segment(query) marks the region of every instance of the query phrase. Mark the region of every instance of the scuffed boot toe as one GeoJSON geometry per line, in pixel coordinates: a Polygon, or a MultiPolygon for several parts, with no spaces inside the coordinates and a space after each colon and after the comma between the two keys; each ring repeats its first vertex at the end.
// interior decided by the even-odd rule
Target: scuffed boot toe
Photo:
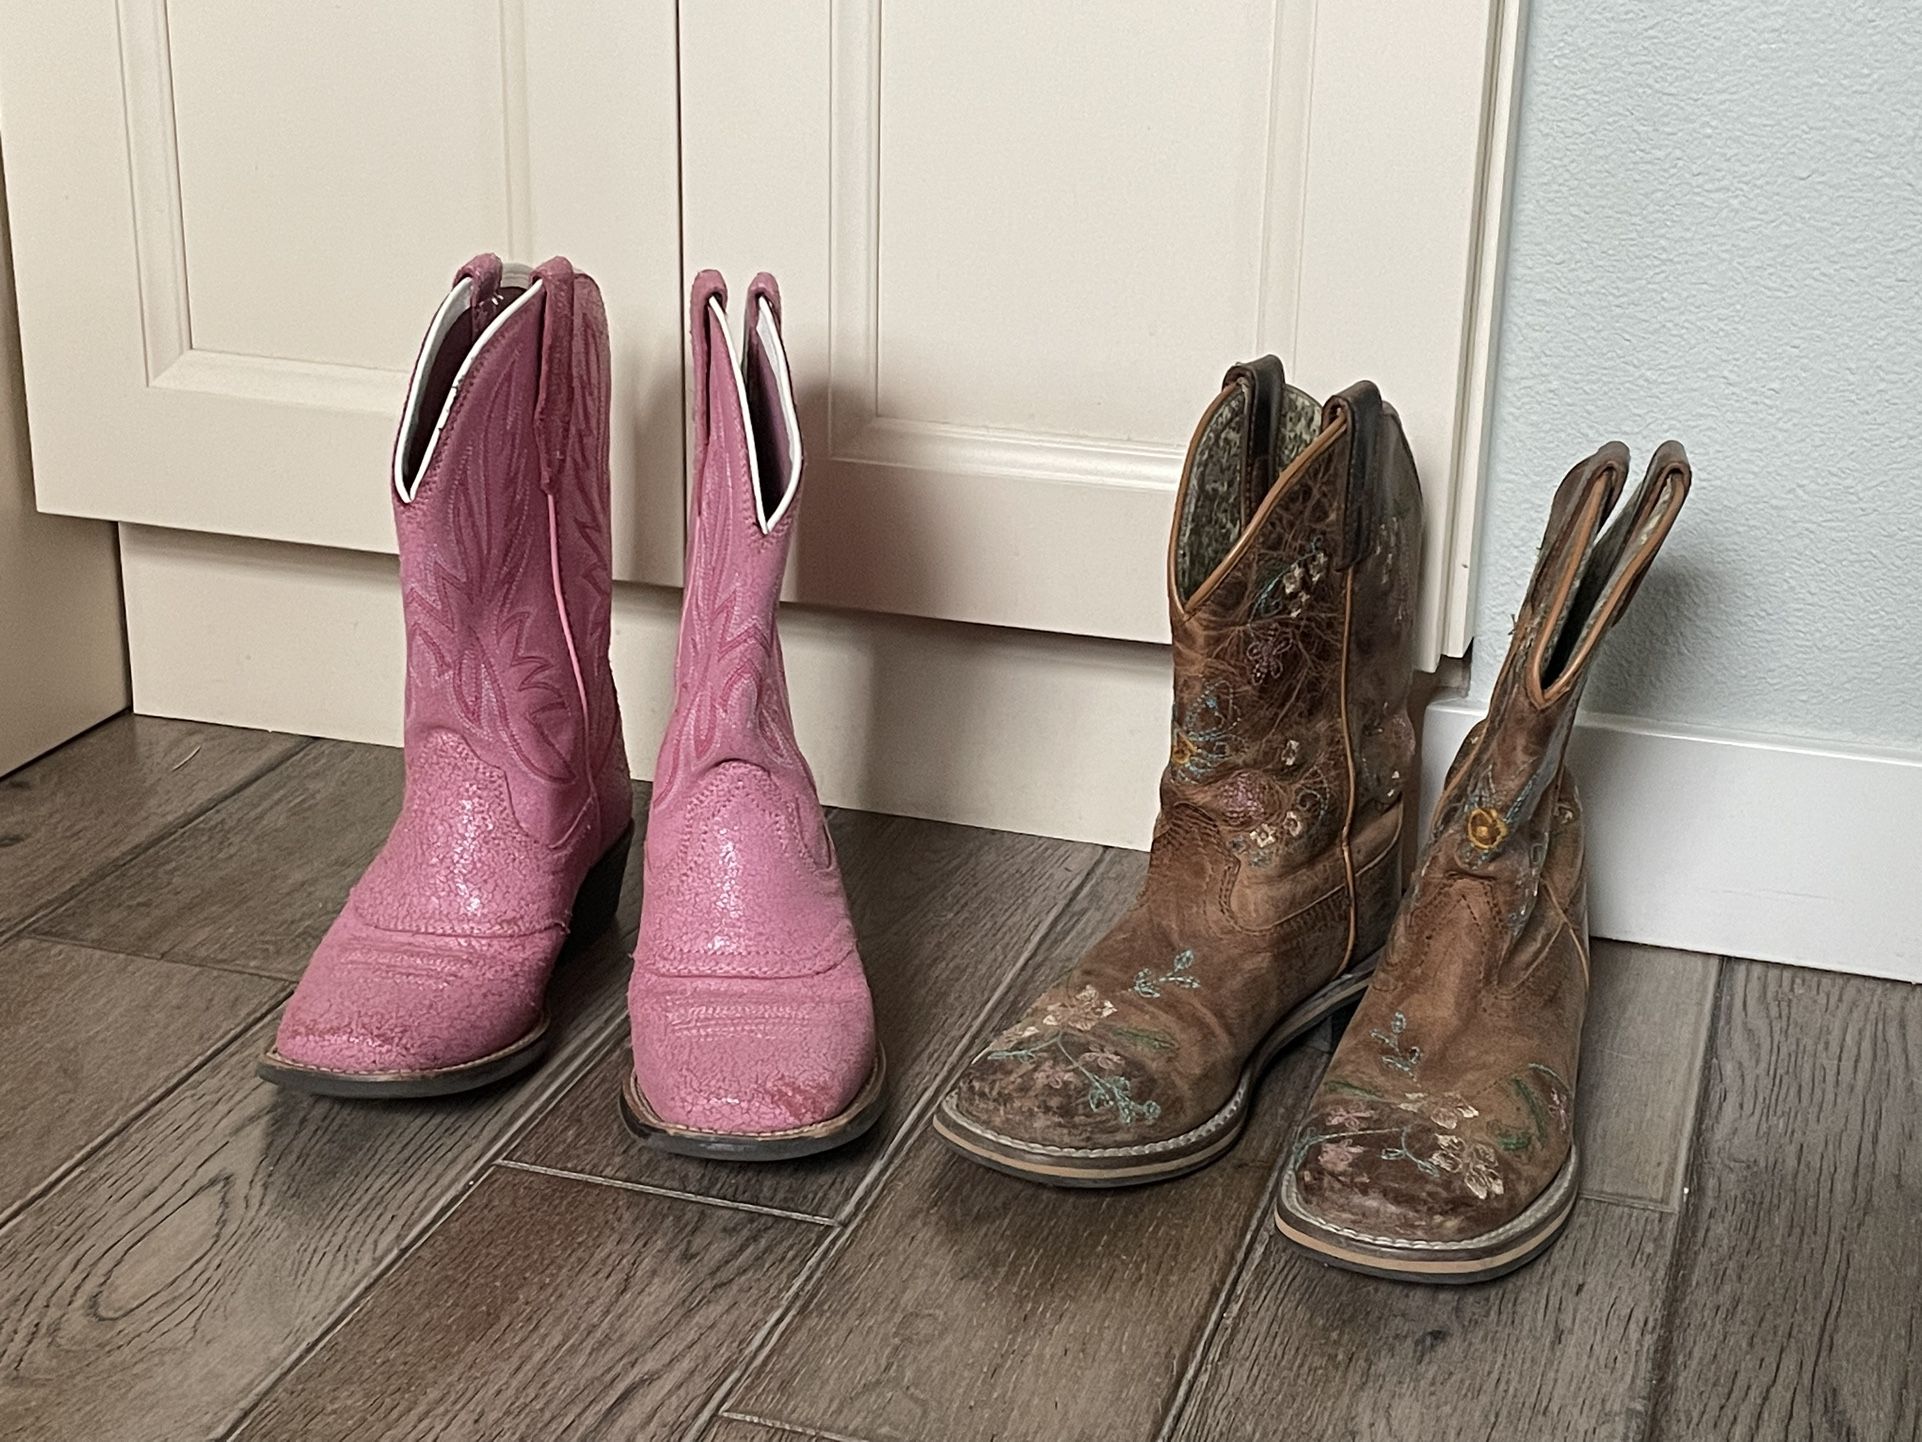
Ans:
{"type": "Polygon", "coordinates": [[[540,971],[513,965],[477,967],[470,948],[451,954],[349,943],[321,948],[288,1004],[261,1071],[268,1079],[305,1089],[344,1095],[427,1095],[477,1086],[519,1070],[538,1058],[546,1043],[546,1021],[541,1002],[540,971]]]}
{"type": "Polygon", "coordinates": [[[686,1142],[737,1140],[750,1149],[756,1140],[845,1142],[850,1125],[867,1126],[879,1101],[879,1055],[866,988],[851,992],[824,977],[803,996],[790,979],[775,990],[764,983],[709,979],[637,977],[633,1005],[634,1072],[626,1096],[629,1124],[651,1140],[677,1137],[686,1142]]]}

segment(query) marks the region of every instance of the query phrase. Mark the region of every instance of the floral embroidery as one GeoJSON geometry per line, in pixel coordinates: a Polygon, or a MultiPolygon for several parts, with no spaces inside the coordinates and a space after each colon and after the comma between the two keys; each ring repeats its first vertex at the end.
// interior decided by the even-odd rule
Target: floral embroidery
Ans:
{"type": "Polygon", "coordinates": [[[1184,949],[1173,958],[1167,971],[1159,977],[1152,977],[1150,968],[1143,968],[1138,972],[1133,984],[1133,991],[1146,998],[1157,998],[1161,996],[1160,986],[1172,985],[1192,990],[1199,989],[1201,982],[1190,973],[1194,960],[1193,949],[1184,949]]]}
{"type": "Polygon", "coordinates": [[[1055,1091],[1074,1084],[1085,1086],[1085,1101],[1090,1113],[1113,1109],[1122,1123],[1158,1118],[1160,1111],[1158,1102],[1135,1100],[1128,1077],[1119,1074],[1126,1062],[1114,1051],[1096,1047],[1078,1056],[1067,1047],[1066,1037],[1070,1030],[1084,1030],[1116,1012],[1114,1003],[1103,998],[1093,985],[1085,985],[1067,1000],[1051,1006],[1037,1023],[1024,1024],[1004,1033],[986,1053],[989,1059],[1026,1061],[1034,1065],[1037,1082],[1055,1091]]]}
{"type": "MultiPolygon", "coordinates": [[[[1381,1161],[1409,1164],[1427,1178],[1455,1177],[1476,1200],[1505,1194],[1499,1154],[1524,1152],[1548,1141],[1551,1124],[1566,1134],[1570,1118],[1570,1091],[1556,1072],[1538,1063],[1509,1079],[1508,1089],[1523,1101],[1530,1129],[1496,1128],[1493,1144],[1464,1134],[1462,1124],[1481,1116],[1481,1110],[1457,1094],[1404,1093],[1396,1098],[1338,1078],[1326,1084],[1336,1096],[1320,1117],[1320,1130],[1303,1130],[1292,1155],[1296,1167],[1313,1151],[1317,1165],[1333,1174],[1347,1173],[1369,1149],[1368,1139],[1379,1139],[1377,1154],[1381,1161]],[[1425,1121],[1432,1130],[1432,1143],[1422,1148],[1416,1142],[1416,1128],[1425,1121]],[[1396,1122],[1394,1112],[1403,1113],[1409,1120],[1396,1122]],[[1386,1118],[1379,1115],[1383,1107],[1392,1109],[1386,1118]]],[[[1400,1047],[1401,1027],[1392,1034],[1374,1033],[1384,1043],[1400,1047]]]]}
{"type": "Polygon", "coordinates": [[[1505,1151],[1525,1151],[1537,1143],[1547,1144],[1551,1127],[1565,1134],[1569,1131],[1571,1119],[1571,1091],[1565,1081],[1552,1069],[1538,1063],[1531,1063],[1527,1071],[1534,1074],[1533,1083],[1528,1075],[1518,1075],[1510,1079],[1510,1085],[1528,1114],[1531,1130],[1504,1131],[1497,1139],[1505,1151]]]}
{"type": "Polygon", "coordinates": [[[1280,676],[1284,673],[1286,660],[1294,647],[1294,639],[1281,624],[1252,624],[1248,629],[1245,653],[1252,679],[1258,684],[1280,676]]]}
{"type": "Polygon", "coordinates": [[[1317,535],[1310,540],[1308,547],[1299,557],[1271,575],[1258,588],[1250,609],[1251,618],[1262,619],[1282,615],[1292,618],[1300,616],[1306,607],[1310,593],[1327,572],[1328,560],[1323,539],[1317,535]]]}
{"type": "Polygon", "coordinates": [[[1161,1109],[1158,1103],[1152,1100],[1136,1103],[1132,1097],[1130,1083],[1126,1077],[1112,1077],[1098,1083],[1092,1088],[1088,1099],[1091,1111],[1099,1111],[1111,1106],[1116,1110],[1119,1121],[1127,1125],[1137,1120],[1153,1121],[1159,1117],[1161,1109]]]}
{"type": "Polygon", "coordinates": [[[1232,736],[1220,683],[1210,683],[1195,700],[1175,727],[1169,765],[1175,772],[1191,782],[1202,782],[1230,759],[1232,736]]]}
{"type": "Polygon", "coordinates": [[[1495,1150],[1483,1142],[1471,1141],[1457,1134],[1445,1134],[1438,1137],[1438,1149],[1431,1159],[1442,1173],[1459,1174],[1468,1190],[1478,1199],[1504,1194],[1504,1185],[1497,1166],[1495,1150]]]}
{"type": "Polygon", "coordinates": [[[1272,864],[1278,853],[1279,834],[1273,822],[1265,822],[1249,832],[1232,836],[1228,841],[1229,850],[1254,867],[1263,868],[1272,864]]]}
{"type": "Polygon", "coordinates": [[[1114,1003],[1102,998],[1093,985],[1084,985],[1070,1000],[1050,1008],[1041,1020],[1044,1026],[1068,1029],[1086,1029],[1099,1020],[1113,1014],[1116,1009],[1114,1003]]]}
{"type": "MultiPolygon", "coordinates": [[[[1454,1131],[1461,1121],[1471,1119],[1480,1114],[1477,1108],[1460,1101],[1429,1100],[1421,1109],[1423,1113],[1432,1124],[1449,1131],[1454,1131]]],[[[1425,1099],[1418,1096],[1410,1099],[1411,1103],[1421,1102],[1425,1099]]]]}
{"type": "Polygon", "coordinates": [[[1377,1029],[1371,1030],[1370,1036],[1382,1044],[1384,1049],[1379,1058],[1383,1066],[1413,1077],[1423,1054],[1418,1046],[1404,1047],[1402,1039],[1406,1026],[1405,1014],[1397,1010],[1391,1020],[1389,1034],[1377,1029]]]}
{"type": "Polygon", "coordinates": [[[1359,1144],[1351,1142],[1322,1142],[1318,1158],[1321,1166],[1329,1172],[1339,1174],[1347,1171],[1352,1164],[1366,1149],[1359,1144]]]}
{"type": "MultiPolygon", "coordinates": [[[[1112,1110],[1123,1125],[1157,1120],[1162,1110],[1154,1099],[1137,1099],[1125,1071],[1128,1061],[1119,1051],[1090,1038],[1087,1050],[1077,1054],[1067,1045],[1070,1035],[1086,1035],[1117,1012],[1117,1006],[1092,985],[1084,985],[1067,998],[1051,1003],[1036,1022],[1022,1023],[1001,1034],[984,1054],[989,1060],[1029,1062],[1037,1082],[1053,1091],[1076,1085],[1085,1089],[1084,1099],[1090,1114],[1112,1110]]],[[[1144,998],[1158,998],[1164,985],[1197,990],[1202,983],[1191,974],[1195,952],[1186,948],[1172,959],[1165,973],[1156,978],[1147,967],[1139,971],[1132,989],[1144,998]]],[[[1163,1053],[1175,1050],[1175,1039],[1163,1030],[1111,1024],[1106,1033],[1115,1041],[1163,1053]]]]}

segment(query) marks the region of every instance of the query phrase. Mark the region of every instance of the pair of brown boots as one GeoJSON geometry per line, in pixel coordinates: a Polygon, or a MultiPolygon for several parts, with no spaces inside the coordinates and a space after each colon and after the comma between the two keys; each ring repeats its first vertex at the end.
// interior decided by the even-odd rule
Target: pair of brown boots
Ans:
{"type": "Polygon", "coordinates": [[[1270,357],[1231,369],[1192,441],[1178,495],[1169,562],[1175,686],[1173,741],[1145,886],[1118,924],[971,1063],[935,1116],[938,1131],[974,1160],[1067,1187],[1122,1185],[1176,1177],[1222,1154],[1245,1128],[1257,1079],[1276,1054],[1324,1018],[1358,1004],[1284,1163],[1275,1218],[1284,1235],[1322,1260],[1365,1271],[1440,1282],[1492,1278],[1538,1255],[1565,1225],[1579,1188],[1573,1112],[1589,964],[1581,803],[1563,759],[1580,694],[1600,639],[1626,606],[1682,506],[1691,475],[1680,445],[1663,444],[1635,495],[1617,511],[1630,457],[1621,444],[1604,445],[1563,480],[1487,716],[1466,738],[1448,774],[1409,889],[1403,890],[1403,828],[1418,795],[1409,642],[1421,536],[1420,489],[1398,418],[1367,381],[1318,406],[1270,357]]]}

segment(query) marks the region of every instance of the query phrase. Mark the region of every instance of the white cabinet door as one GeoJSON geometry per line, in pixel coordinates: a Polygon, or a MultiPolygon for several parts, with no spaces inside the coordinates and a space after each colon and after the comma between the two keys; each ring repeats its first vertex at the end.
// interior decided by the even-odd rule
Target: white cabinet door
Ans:
{"type": "Polygon", "coordinates": [[[720,265],[739,286],[759,267],[779,275],[812,454],[792,592],[805,601],[1147,641],[1167,636],[1162,578],[1173,487],[1190,429],[1229,363],[1273,349],[1299,383],[1321,396],[1368,376],[1403,414],[1426,485],[1429,538],[1419,648],[1430,662],[1444,645],[1450,592],[1466,585],[1466,560],[1455,547],[1487,320],[1483,208],[1512,35],[1497,0],[1419,6],[1402,0],[1219,0],[1038,6],[1030,0],[706,0],[681,6],[683,227],[686,270],[720,265]]]}
{"type": "Polygon", "coordinates": [[[0,92],[38,496],[43,509],[339,547],[392,550],[385,475],[395,419],[420,335],[457,264],[484,248],[532,262],[561,251],[602,282],[613,332],[616,574],[624,579],[677,580],[682,546],[682,461],[674,0],[103,0],[4,0],[0,92]]]}

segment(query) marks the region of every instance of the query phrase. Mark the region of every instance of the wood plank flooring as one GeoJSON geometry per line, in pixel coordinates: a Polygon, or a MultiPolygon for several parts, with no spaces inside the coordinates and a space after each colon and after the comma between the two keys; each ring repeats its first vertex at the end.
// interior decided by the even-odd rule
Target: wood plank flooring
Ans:
{"type": "Polygon", "coordinates": [[[316,1101],[267,1088],[252,1073],[282,999],[399,805],[398,755],[382,749],[123,716],[0,782],[0,1439],[149,1442],[194,1439],[700,1438],[707,1442],[1073,1439],[1922,1437],[1922,991],[1893,983],[1598,943],[1579,1101],[1585,1195],[1564,1238],[1541,1262],[1497,1283],[1461,1289],[1413,1287],[1326,1270],[1288,1251],[1267,1221],[1282,1140],[1326,1059],[1325,1029],[1277,1063],[1243,1143],[1202,1174],[1159,1187],[1088,1195],[1037,1188],[975,1168],[937,1143],[926,1116],[958,1064],[1127,905],[1144,872],[1137,854],[855,812],[831,817],[891,1063],[891,1108],[874,1134],[846,1152],[792,1164],[728,1167],[660,1156],[634,1145],[614,1110],[626,1058],[623,987],[639,902],[638,844],[619,920],[558,974],[555,1053],[530,1080],[461,1100],[385,1105],[316,1101]]]}

